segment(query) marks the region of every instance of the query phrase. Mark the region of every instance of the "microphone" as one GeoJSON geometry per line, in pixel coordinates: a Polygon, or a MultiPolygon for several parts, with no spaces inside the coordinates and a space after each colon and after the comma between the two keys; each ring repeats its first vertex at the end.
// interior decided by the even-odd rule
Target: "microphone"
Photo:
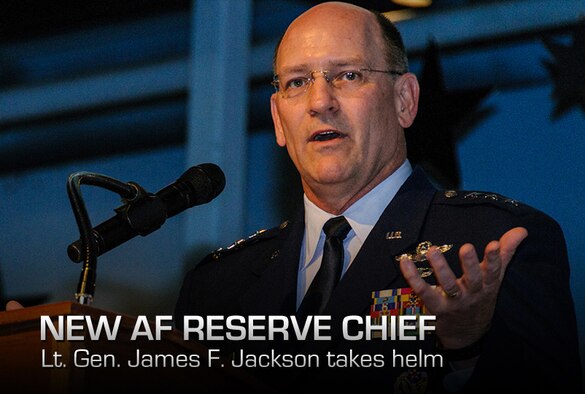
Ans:
{"type": "MultiPolygon", "coordinates": [[[[92,235],[95,241],[97,256],[105,253],[138,235],[145,236],[160,228],[167,218],[171,217],[193,206],[208,203],[222,192],[225,186],[225,176],[223,172],[217,165],[210,163],[204,163],[190,168],[173,183],[163,188],[155,194],[143,192],[142,188],[138,187],[143,193],[136,201],[131,201],[115,209],[116,215],[92,229],[92,235]]],[[[67,249],[68,256],[74,262],[81,262],[83,259],[82,244],[80,239],[69,245],[67,249]]],[[[131,182],[129,184],[137,185],[131,182]]]]}

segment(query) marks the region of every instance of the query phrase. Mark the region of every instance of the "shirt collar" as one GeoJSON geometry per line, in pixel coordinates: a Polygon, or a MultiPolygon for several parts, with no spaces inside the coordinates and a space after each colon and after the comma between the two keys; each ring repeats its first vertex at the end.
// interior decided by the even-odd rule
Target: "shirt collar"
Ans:
{"type": "MultiPolygon", "coordinates": [[[[407,159],[398,169],[364,196],[349,207],[343,214],[350,224],[357,238],[363,243],[378,220],[386,207],[394,197],[402,185],[412,172],[412,167],[407,159]]],[[[316,250],[324,223],[329,219],[335,216],[319,208],[304,195],[305,221],[305,238],[304,240],[306,261],[310,260],[316,250]]]]}

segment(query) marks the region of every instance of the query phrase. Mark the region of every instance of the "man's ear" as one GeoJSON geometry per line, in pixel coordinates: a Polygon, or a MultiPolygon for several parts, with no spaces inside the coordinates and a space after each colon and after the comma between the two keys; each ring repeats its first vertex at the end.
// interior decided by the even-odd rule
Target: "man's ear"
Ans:
{"type": "Polygon", "coordinates": [[[415,75],[411,73],[406,73],[398,79],[395,85],[396,109],[400,125],[404,128],[410,127],[414,121],[418,110],[418,106],[420,89],[418,81],[415,75]]]}
{"type": "Polygon", "coordinates": [[[271,108],[271,113],[275,131],[276,141],[279,146],[284,147],[286,146],[286,139],[282,125],[282,124],[278,110],[276,100],[276,93],[273,93],[270,100],[271,108]]]}

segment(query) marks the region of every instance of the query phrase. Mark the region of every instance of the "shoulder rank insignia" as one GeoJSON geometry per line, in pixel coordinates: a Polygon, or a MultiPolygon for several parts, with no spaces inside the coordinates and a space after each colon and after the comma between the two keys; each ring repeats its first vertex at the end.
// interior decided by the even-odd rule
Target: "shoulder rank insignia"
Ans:
{"type": "Polygon", "coordinates": [[[493,201],[502,202],[518,207],[521,203],[517,200],[511,199],[496,193],[482,192],[475,191],[471,192],[459,192],[455,190],[447,190],[442,193],[448,199],[453,199],[459,197],[459,193],[463,193],[463,199],[468,200],[489,200],[493,201]]]}
{"type": "Polygon", "coordinates": [[[237,250],[242,248],[248,244],[254,242],[259,236],[267,231],[266,229],[262,229],[257,231],[246,238],[241,239],[234,242],[225,248],[219,248],[212,252],[213,259],[217,260],[223,255],[229,252],[237,250]]]}
{"type": "Polygon", "coordinates": [[[466,194],[465,194],[463,198],[466,199],[487,199],[497,201],[502,201],[509,204],[516,206],[516,207],[519,206],[519,201],[515,200],[493,193],[471,192],[466,194]]]}
{"type": "Polygon", "coordinates": [[[223,256],[230,253],[241,249],[262,239],[268,239],[274,237],[281,230],[288,226],[289,222],[287,220],[278,227],[267,230],[268,229],[262,229],[257,231],[245,238],[240,239],[234,242],[225,248],[221,247],[211,252],[211,257],[215,260],[217,260],[223,256]]]}

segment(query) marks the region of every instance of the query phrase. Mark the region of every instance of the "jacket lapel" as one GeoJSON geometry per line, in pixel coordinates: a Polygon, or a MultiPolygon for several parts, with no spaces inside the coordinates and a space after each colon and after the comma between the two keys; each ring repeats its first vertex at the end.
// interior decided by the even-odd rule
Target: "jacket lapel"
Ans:
{"type": "Polygon", "coordinates": [[[399,267],[395,257],[412,250],[416,247],[427,211],[434,197],[436,190],[428,181],[424,172],[417,167],[386,208],[346,273],[335,289],[328,305],[324,311],[324,315],[331,315],[332,333],[332,341],[316,341],[306,342],[302,348],[303,353],[323,352],[334,347],[337,342],[342,338],[341,327],[342,320],[348,315],[369,315],[369,310],[372,300],[371,295],[373,291],[408,286],[400,273],[399,267]],[[388,239],[386,234],[399,231],[400,238],[388,239]]]}
{"type": "Polygon", "coordinates": [[[371,301],[371,292],[396,287],[408,287],[401,275],[398,263],[394,258],[414,249],[419,241],[419,235],[429,206],[434,197],[436,190],[428,181],[422,170],[417,167],[388,206],[372,230],[357,256],[333,293],[331,301],[325,313],[340,317],[355,314],[363,314],[369,308],[371,301]]]}
{"type": "MultiPolygon", "coordinates": [[[[402,277],[395,257],[407,252],[414,250],[419,240],[419,235],[425,217],[436,191],[420,168],[417,167],[385,210],[350,267],[338,285],[324,314],[332,316],[335,321],[349,315],[366,315],[371,302],[371,291],[408,286],[402,277]]],[[[251,268],[260,277],[240,299],[240,304],[244,314],[273,315],[294,315],[296,308],[296,294],[299,258],[304,231],[304,212],[301,208],[294,219],[281,233],[282,241],[278,250],[278,255],[269,262],[252,262],[251,268]]]]}

